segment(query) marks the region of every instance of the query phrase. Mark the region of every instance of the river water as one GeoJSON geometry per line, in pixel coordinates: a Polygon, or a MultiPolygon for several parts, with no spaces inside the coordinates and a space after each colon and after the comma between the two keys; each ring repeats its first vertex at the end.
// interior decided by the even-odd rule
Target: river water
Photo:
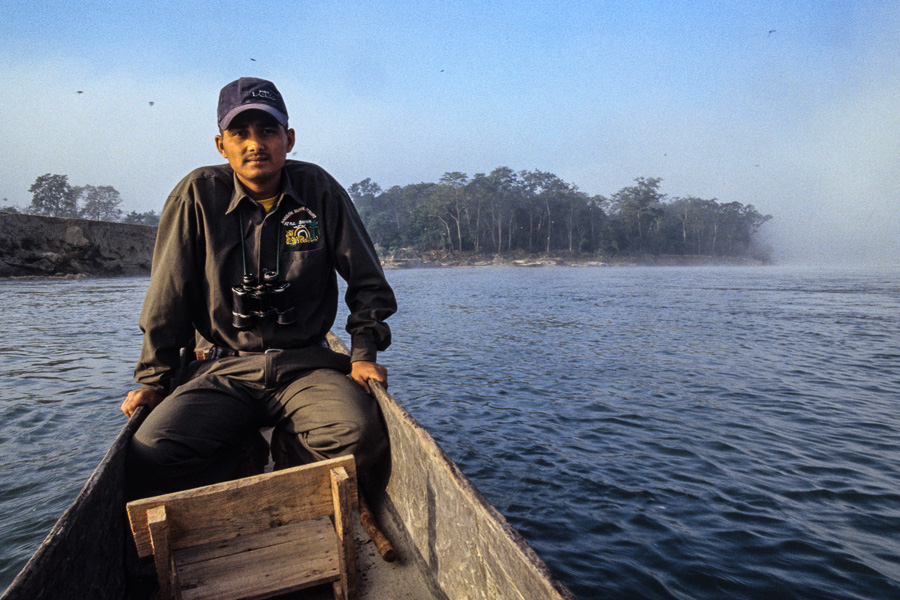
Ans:
{"type": "MultiPolygon", "coordinates": [[[[402,310],[391,319],[395,343],[383,356],[393,392],[579,598],[808,599],[900,598],[900,268],[566,268],[478,268],[389,271],[402,310]]],[[[147,279],[0,281],[0,590],[6,587],[80,488],[125,421],[116,408],[127,390],[141,340],[136,321],[147,279]]]]}

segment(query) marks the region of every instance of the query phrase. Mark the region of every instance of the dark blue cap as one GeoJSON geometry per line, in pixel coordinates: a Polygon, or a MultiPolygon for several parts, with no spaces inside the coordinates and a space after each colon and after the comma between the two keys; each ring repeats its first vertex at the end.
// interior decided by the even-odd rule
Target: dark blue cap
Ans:
{"type": "Polygon", "coordinates": [[[220,93],[218,107],[218,125],[221,130],[227,129],[233,119],[243,111],[252,109],[265,111],[271,115],[283,126],[287,127],[288,115],[286,107],[281,95],[273,83],[263,79],[244,77],[230,83],[223,87],[220,93]]]}

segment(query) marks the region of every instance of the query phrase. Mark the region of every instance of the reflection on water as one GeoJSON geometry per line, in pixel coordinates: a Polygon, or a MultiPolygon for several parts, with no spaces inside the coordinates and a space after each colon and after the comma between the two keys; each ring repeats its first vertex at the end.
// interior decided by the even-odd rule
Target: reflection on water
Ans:
{"type": "MultiPolygon", "coordinates": [[[[381,358],[391,371],[391,391],[422,422],[474,482],[580,598],[880,598],[900,595],[900,455],[896,450],[900,441],[900,280],[896,272],[781,269],[652,269],[570,268],[488,268],[390,271],[402,310],[391,319],[395,345],[381,358]]],[[[0,584],[5,586],[76,493],[124,421],[116,407],[127,390],[141,339],[135,323],[146,279],[0,283],[4,314],[1,339],[0,474],[0,584]]]]}

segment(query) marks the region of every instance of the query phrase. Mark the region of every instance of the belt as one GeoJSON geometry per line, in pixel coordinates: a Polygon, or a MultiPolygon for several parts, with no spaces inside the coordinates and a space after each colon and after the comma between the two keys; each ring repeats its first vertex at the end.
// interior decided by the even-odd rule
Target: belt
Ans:
{"type": "Polygon", "coordinates": [[[204,360],[217,359],[226,357],[245,356],[252,356],[265,354],[271,352],[277,352],[281,349],[268,349],[264,351],[240,351],[218,346],[212,346],[195,350],[195,356],[197,360],[204,360]]]}
{"type": "MultiPolygon", "coordinates": [[[[195,356],[197,360],[204,360],[217,359],[227,357],[235,357],[254,356],[283,351],[282,349],[270,348],[263,351],[250,351],[236,350],[229,348],[218,346],[212,346],[195,349],[195,356]]],[[[314,345],[328,347],[327,341],[323,341],[314,345]]]]}

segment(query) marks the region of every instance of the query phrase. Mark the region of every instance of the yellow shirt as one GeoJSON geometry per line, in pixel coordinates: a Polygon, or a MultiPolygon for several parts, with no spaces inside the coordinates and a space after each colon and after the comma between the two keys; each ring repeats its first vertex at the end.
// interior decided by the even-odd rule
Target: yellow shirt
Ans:
{"type": "Polygon", "coordinates": [[[257,200],[258,203],[265,209],[267,213],[271,211],[274,206],[277,196],[262,200],[257,200]]]}

